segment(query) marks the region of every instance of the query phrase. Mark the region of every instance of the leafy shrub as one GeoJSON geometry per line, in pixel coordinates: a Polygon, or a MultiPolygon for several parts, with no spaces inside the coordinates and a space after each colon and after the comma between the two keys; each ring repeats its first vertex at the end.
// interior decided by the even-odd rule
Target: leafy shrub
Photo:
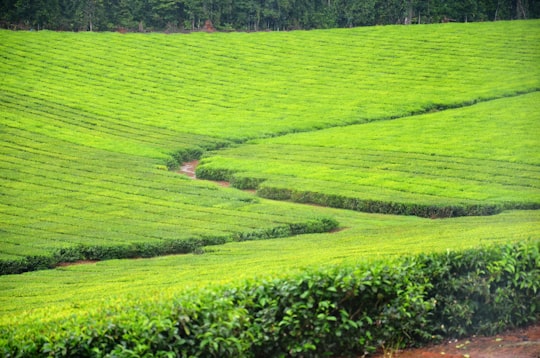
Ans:
{"type": "Polygon", "coordinates": [[[53,268],[57,263],[53,256],[45,256],[33,255],[31,256],[27,256],[20,259],[12,260],[4,260],[0,261],[0,274],[17,274],[22,273],[28,271],[32,271],[53,268]]]}
{"type": "Polygon", "coordinates": [[[373,352],[380,346],[402,347],[422,344],[446,336],[495,332],[537,321],[540,317],[540,262],[539,241],[457,252],[427,254],[390,261],[371,262],[362,265],[310,270],[298,275],[270,280],[246,282],[233,287],[216,288],[182,296],[171,302],[149,302],[131,307],[118,307],[90,317],[74,317],[62,322],[46,323],[0,331],[0,353],[6,357],[63,356],[95,357],[108,356],[124,357],[145,356],[219,357],[224,356],[260,357],[273,356],[335,356],[356,355],[373,352]]]}
{"type": "Polygon", "coordinates": [[[439,333],[458,337],[474,333],[493,334],[509,327],[517,327],[534,322],[540,317],[540,258],[538,243],[510,245],[487,250],[471,250],[457,253],[453,252],[435,255],[426,255],[420,259],[428,270],[428,274],[433,285],[430,294],[437,302],[437,308],[434,312],[434,320],[440,323],[439,327],[432,328],[439,333]]]}
{"type": "Polygon", "coordinates": [[[424,299],[426,283],[416,277],[420,271],[406,265],[391,266],[382,264],[368,268],[324,270],[306,273],[298,278],[271,281],[245,288],[239,295],[235,290],[235,295],[241,298],[237,304],[244,304],[253,319],[253,324],[250,328],[255,339],[252,349],[255,356],[304,355],[317,356],[330,354],[337,355],[374,351],[376,347],[385,342],[395,344],[427,335],[418,328],[426,318],[425,313],[432,308],[432,304],[424,299]]]}
{"type": "Polygon", "coordinates": [[[234,234],[234,241],[242,241],[266,239],[291,236],[303,234],[327,232],[337,228],[339,224],[334,218],[321,218],[315,219],[302,223],[292,224],[269,228],[270,229],[262,229],[241,233],[234,234]]]}
{"type": "Polygon", "coordinates": [[[196,170],[196,174],[197,178],[216,181],[229,181],[233,174],[233,172],[227,169],[211,169],[204,166],[198,166],[196,170]]]}
{"type": "Polygon", "coordinates": [[[251,189],[255,190],[258,189],[259,185],[267,179],[263,177],[255,177],[251,175],[250,176],[242,175],[240,172],[230,176],[230,182],[233,187],[243,190],[251,189]]]}

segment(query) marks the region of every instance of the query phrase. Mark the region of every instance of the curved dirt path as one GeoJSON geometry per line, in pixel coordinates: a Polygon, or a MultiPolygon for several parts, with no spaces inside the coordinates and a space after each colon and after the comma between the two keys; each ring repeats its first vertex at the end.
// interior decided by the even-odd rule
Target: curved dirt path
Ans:
{"type": "Polygon", "coordinates": [[[177,172],[185,175],[193,179],[196,179],[196,169],[199,163],[199,160],[193,160],[193,161],[182,163],[181,167],[180,168],[177,172]]]}

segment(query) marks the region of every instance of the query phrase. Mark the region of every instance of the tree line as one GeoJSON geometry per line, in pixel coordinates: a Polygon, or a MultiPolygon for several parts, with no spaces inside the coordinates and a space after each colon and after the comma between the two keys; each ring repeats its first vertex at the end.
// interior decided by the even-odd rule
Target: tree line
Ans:
{"type": "Polygon", "coordinates": [[[540,3],[535,0],[334,0],[0,0],[0,27],[15,29],[43,29],[73,31],[194,31],[204,29],[216,29],[222,31],[256,31],[351,27],[371,25],[430,23],[453,21],[463,22],[474,21],[489,21],[534,18],[540,18],[540,3]]]}

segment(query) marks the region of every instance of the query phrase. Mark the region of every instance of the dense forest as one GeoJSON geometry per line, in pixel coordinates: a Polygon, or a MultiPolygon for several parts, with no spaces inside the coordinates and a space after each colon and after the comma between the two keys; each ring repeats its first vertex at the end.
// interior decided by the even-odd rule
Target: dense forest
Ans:
{"type": "Polygon", "coordinates": [[[0,0],[0,27],[15,29],[45,29],[71,31],[163,31],[171,32],[200,30],[205,28],[226,31],[247,31],[303,29],[349,27],[370,25],[430,23],[452,21],[488,21],[533,18],[540,18],[540,3],[535,0],[334,0],[0,0]]]}

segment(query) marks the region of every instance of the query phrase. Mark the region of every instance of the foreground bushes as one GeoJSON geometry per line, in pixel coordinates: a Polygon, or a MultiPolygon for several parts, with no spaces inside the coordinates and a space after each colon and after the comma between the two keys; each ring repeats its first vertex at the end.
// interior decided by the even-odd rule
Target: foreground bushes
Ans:
{"type": "Polygon", "coordinates": [[[491,333],[536,322],[540,317],[540,241],[459,252],[446,252],[364,264],[357,267],[345,267],[307,271],[297,276],[264,281],[247,282],[236,287],[223,288],[178,298],[175,302],[149,303],[128,309],[124,307],[90,317],[73,318],[67,321],[38,326],[7,329],[0,333],[3,356],[76,356],[80,357],[113,356],[129,357],[149,355],[162,356],[203,356],[207,357],[238,356],[268,357],[277,356],[335,356],[356,355],[373,352],[380,347],[401,347],[418,345],[448,336],[454,337],[480,333],[491,333]]]}

